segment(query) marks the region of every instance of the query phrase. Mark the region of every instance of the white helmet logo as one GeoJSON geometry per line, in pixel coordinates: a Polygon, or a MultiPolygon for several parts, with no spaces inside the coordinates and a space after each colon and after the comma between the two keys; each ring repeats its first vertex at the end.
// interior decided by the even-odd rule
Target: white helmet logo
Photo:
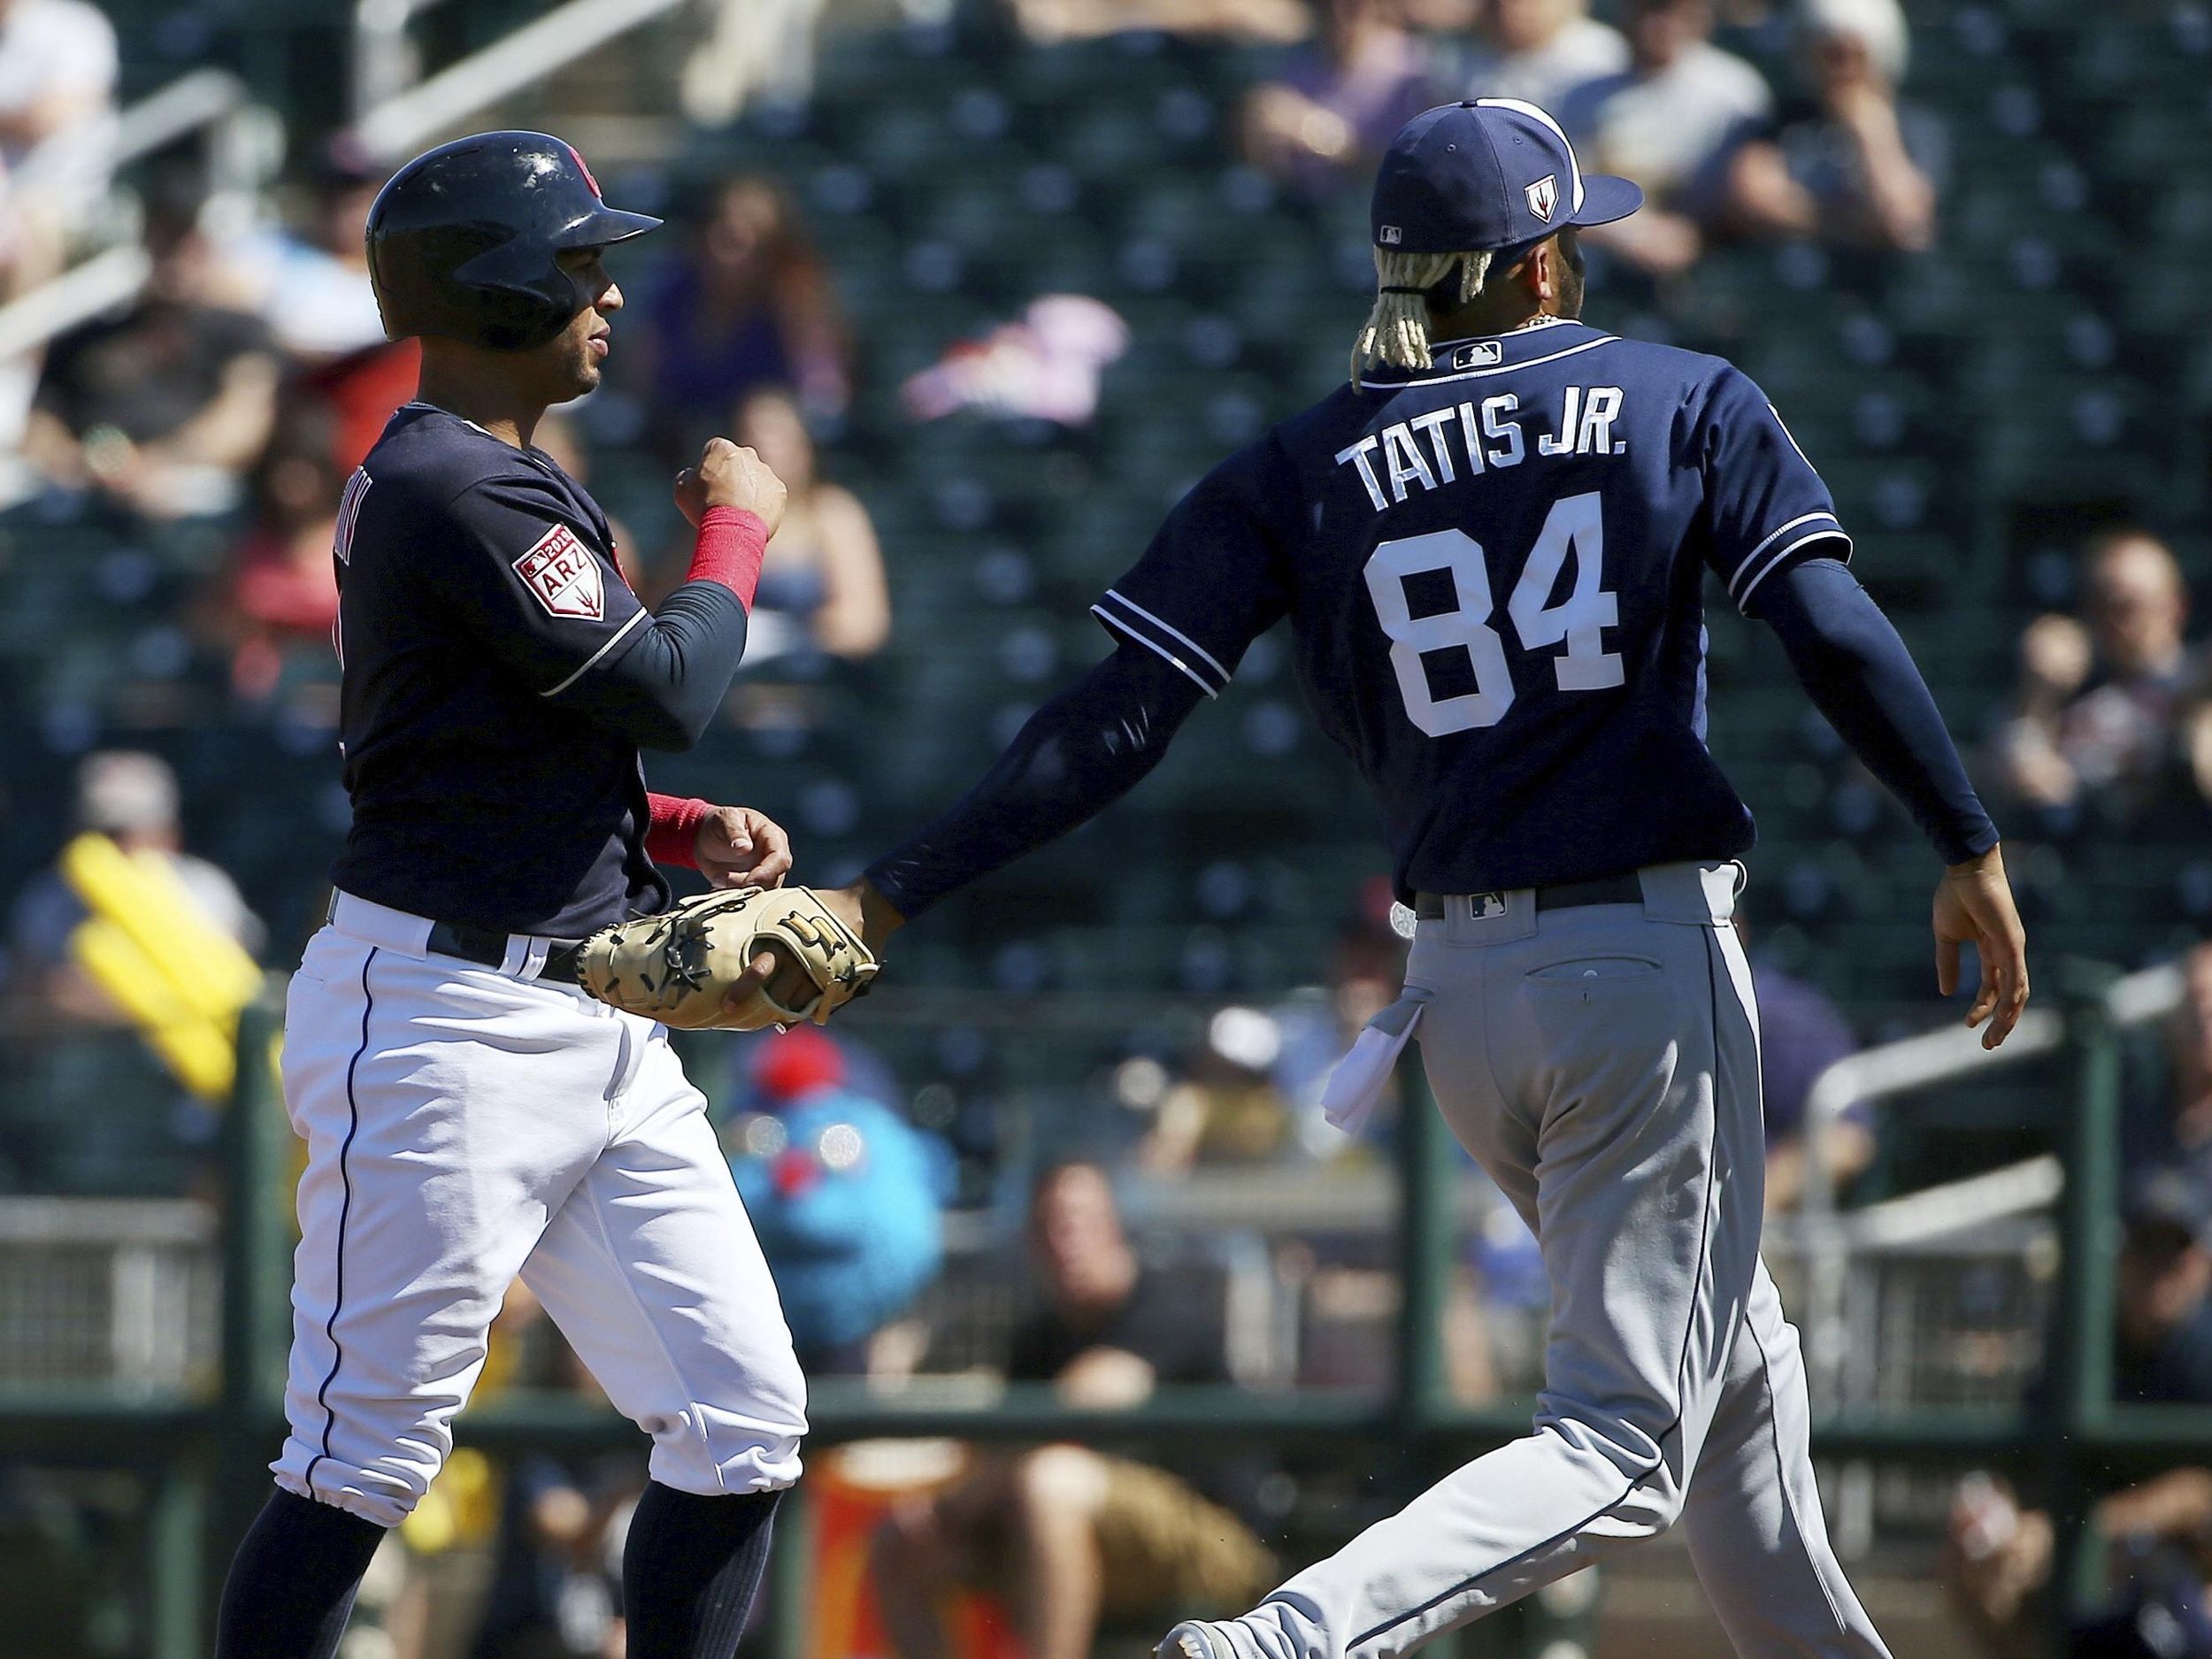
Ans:
{"type": "Polygon", "coordinates": [[[1540,222],[1550,223],[1557,204],[1558,194],[1556,174],[1548,174],[1525,187],[1525,195],[1531,211],[1540,222]]]}

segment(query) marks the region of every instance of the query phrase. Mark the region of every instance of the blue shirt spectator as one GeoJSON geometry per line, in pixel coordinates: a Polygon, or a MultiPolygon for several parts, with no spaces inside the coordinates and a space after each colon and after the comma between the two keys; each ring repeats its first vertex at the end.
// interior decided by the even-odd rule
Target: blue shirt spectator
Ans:
{"type": "MultiPolygon", "coordinates": [[[[1841,1010],[1826,993],[1765,961],[1755,961],[1752,969],[1761,1029],[1762,1099],[1766,1152],[1765,1208],[1770,1214],[1795,1208],[1802,1196],[1806,1169],[1805,1118],[1814,1084],[1832,1065],[1858,1051],[1861,1045],[1841,1010]]],[[[1824,1151],[1832,1191],[1847,1187],[1871,1162],[1876,1147],[1870,1112],[1855,1102],[1831,1127],[1824,1151]]]]}
{"type": "Polygon", "coordinates": [[[1247,104],[1243,121],[1247,152],[1255,163],[1318,198],[1351,186],[1353,175],[1363,175],[1403,124],[1435,100],[1420,46],[1381,0],[1326,0],[1316,42],[1293,53],[1277,77],[1256,88],[1247,104]]]}
{"type": "Polygon", "coordinates": [[[2114,1359],[2115,1398],[2132,1402],[2212,1402],[2212,1192],[2202,1171],[2185,1164],[2148,1168],[2131,1179],[2124,1203],[2124,1237],[2116,1268],[2117,1334],[2114,1359]]]}
{"type": "Polygon", "coordinates": [[[1562,96],[1555,112],[1589,171],[1624,174],[1644,188],[1648,200],[1644,211],[1588,236],[1656,279],[1681,274],[1701,257],[1705,231],[1718,221],[1726,207],[1729,157],[1771,115],[1773,96],[1756,68],[1709,42],[1715,12],[1709,0],[1632,0],[1624,25],[1632,58],[1626,69],[1590,81],[1562,96]]]}
{"type": "Polygon", "coordinates": [[[1896,95],[1908,58],[1909,28],[1896,0],[1803,0],[1798,23],[1804,96],[1763,137],[1739,147],[1731,162],[1730,192],[1734,217],[1746,230],[1785,236],[1812,236],[1875,250],[1925,249],[1934,238],[1936,196],[1947,165],[1947,139],[1940,121],[1931,113],[1900,103],[1896,95]]]}

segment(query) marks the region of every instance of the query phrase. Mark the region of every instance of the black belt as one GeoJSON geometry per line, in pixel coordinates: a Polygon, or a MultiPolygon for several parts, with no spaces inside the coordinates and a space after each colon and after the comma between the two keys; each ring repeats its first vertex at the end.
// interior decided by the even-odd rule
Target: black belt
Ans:
{"type": "MultiPolygon", "coordinates": [[[[1535,887],[1534,909],[1539,911],[1593,905],[1628,903],[1640,904],[1644,901],[1640,879],[1633,872],[1594,880],[1535,887]]],[[[1446,916],[1446,896],[1465,897],[1475,918],[1503,913],[1506,900],[1503,890],[1460,895],[1446,895],[1425,892],[1416,894],[1415,914],[1418,919],[1437,920],[1446,916]]]]}
{"type": "MultiPolygon", "coordinates": [[[[434,922],[426,942],[426,950],[497,969],[506,962],[511,935],[499,931],[447,922],[434,922]]],[[[582,941],[555,941],[551,944],[538,979],[572,985],[579,982],[578,960],[582,941]]]]}

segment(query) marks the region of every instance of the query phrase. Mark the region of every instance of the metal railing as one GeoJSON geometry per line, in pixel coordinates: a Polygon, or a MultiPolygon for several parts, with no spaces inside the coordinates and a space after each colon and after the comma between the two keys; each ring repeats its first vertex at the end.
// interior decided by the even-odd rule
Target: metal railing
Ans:
{"type": "Polygon", "coordinates": [[[360,0],[355,9],[352,32],[351,118],[357,122],[376,108],[408,90],[419,79],[419,60],[407,30],[414,19],[444,4],[446,0],[360,0]]]}
{"type": "Polygon", "coordinates": [[[17,1196],[0,1199],[0,1387],[98,1377],[121,1395],[189,1395],[212,1377],[219,1278],[213,1255],[218,1226],[212,1208],[198,1202],[17,1196]]]}
{"type": "MultiPolygon", "coordinates": [[[[2001,1171],[1944,1196],[1953,1218],[1969,1202],[1993,1218],[2055,1194],[2062,1253],[2041,1417],[2008,1403],[1839,1404],[1817,1414],[1816,1455],[1953,1468],[1985,1460],[2037,1468],[2059,1531],[2059,1586],[2082,1589],[2098,1558],[2089,1546],[2090,1505],[2097,1486],[2180,1456],[2212,1458],[2212,1408],[2116,1406],[2111,1399],[2110,1347],[2117,1186],[2118,1032],[2172,1005],[2167,980],[2080,972],[2061,978],[2060,1004],[2023,1029],[2030,1047],[2070,1063],[2069,1082],[2050,1105],[2064,1179],[2041,1161],[2001,1171]]],[[[290,1141],[270,1065],[249,1064],[227,1120],[220,1386],[213,1399],[147,1398],[123,1389],[0,1389],[0,1456],[35,1458],[59,1447],[146,1466],[155,1479],[148,1570],[157,1659],[195,1659],[227,1552],[267,1491],[266,1461],[281,1437],[290,1241],[290,1141]]],[[[942,1435],[981,1442],[1066,1438],[1106,1442],[1296,1436],[1398,1448],[1425,1469],[1440,1469],[1527,1432],[1525,1402],[1462,1406],[1448,1387],[1441,1320],[1462,1219],[1461,1163],[1414,1064],[1403,1073],[1409,1103],[1398,1144],[1396,1265],[1401,1282],[1394,1386],[1383,1391],[1170,1389],[1133,1412],[1069,1412],[1048,1388],[918,1385],[895,1393],[827,1380],[813,1390],[813,1442],[827,1445],[874,1436],[942,1435]]],[[[513,1394],[463,1414],[457,1438],[487,1448],[603,1448],[636,1443],[633,1425],[578,1399],[513,1394]]],[[[780,1532],[783,1655],[804,1652],[805,1527],[797,1514],[780,1532]]],[[[1909,1072],[1925,1080],[1930,1056],[1959,1064],[1959,1041],[1949,1034],[1872,1051],[1854,1087],[1864,1092],[1909,1072]]],[[[1873,1220],[1830,1215],[1826,1225],[1904,1245],[1945,1228],[1910,1197],[1883,1207],[1873,1220]]],[[[265,1053],[276,1015],[269,1006],[249,1010],[244,1053],[265,1053]]],[[[2050,1652],[2059,1652],[2069,1595],[2055,1594],[2050,1652]]]]}
{"type": "MultiPolygon", "coordinates": [[[[50,140],[26,159],[19,183],[35,189],[41,177],[64,174],[82,165],[81,145],[100,146],[98,171],[111,173],[200,131],[208,134],[207,172],[210,214],[236,219],[273,169],[281,143],[272,129],[273,116],[250,102],[245,83],[227,70],[205,68],[187,73],[120,111],[103,132],[85,139],[65,137],[50,140]]],[[[35,349],[60,334],[136,296],[150,274],[150,264],[142,246],[134,241],[112,247],[78,263],[0,308],[0,361],[35,349]]]]}
{"type": "MultiPolygon", "coordinates": [[[[571,0],[411,87],[390,94],[359,113],[355,131],[371,154],[396,162],[455,126],[597,50],[610,41],[679,8],[685,0],[571,0]]],[[[404,0],[372,0],[380,7],[373,50],[380,56],[371,75],[380,83],[402,73],[393,39],[403,33],[407,19],[421,8],[404,0]]]]}
{"type": "MultiPolygon", "coordinates": [[[[406,31],[411,20],[444,0],[362,0],[354,19],[353,96],[357,134],[373,156],[396,161],[461,120],[511,96],[633,29],[678,9],[686,0],[572,0],[419,83],[406,31]]],[[[80,144],[103,145],[102,171],[112,172],[201,130],[208,133],[209,217],[233,224],[243,220],[281,154],[281,134],[271,113],[250,103],[244,83],[227,71],[210,67],[188,73],[121,111],[104,133],[89,140],[55,141],[58,147],[27,159],[21,181],[27,186],[81,161],[80,144]]],[[[134,241],[103,250],[0,308],[0,361],[36,349],[56,336],[137,296],[151,270],[144,249],[134,241]]]]}

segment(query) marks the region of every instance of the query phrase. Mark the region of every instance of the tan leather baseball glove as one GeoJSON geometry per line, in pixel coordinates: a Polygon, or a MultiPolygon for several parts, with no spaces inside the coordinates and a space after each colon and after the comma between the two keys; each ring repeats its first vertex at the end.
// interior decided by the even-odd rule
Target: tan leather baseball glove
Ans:
{"type": "Polygon", "coordinates": [[[824,1024],[836,1009],[865,992],[879,968],[875,955],[805,887],[721,891],[680,901],[664,912],[611,926],[584,941],[578,956],[578,981],[595,996],[618,1007],[681,1029],[752,1029],[807,1022],[824,1024]],[[729,995],[754,957],[770,949],[795,960],[816,987],[815,995],[799,1007],[787,1007],[761,987],[733,1005],[729,995]]]}

